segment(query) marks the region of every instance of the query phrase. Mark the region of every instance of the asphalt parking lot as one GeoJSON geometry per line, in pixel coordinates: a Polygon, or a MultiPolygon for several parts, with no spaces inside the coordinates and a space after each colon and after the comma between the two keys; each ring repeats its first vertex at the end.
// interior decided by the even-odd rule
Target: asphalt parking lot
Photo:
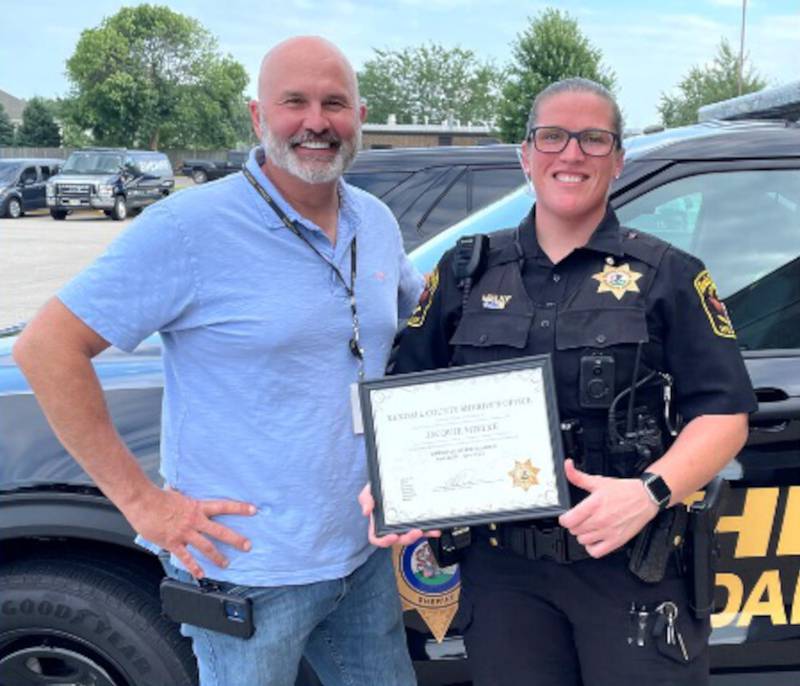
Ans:
{"type": "Polygon", "coordinates": [[[0,287],[0,328],[30,319],[43,303],[71,278],[94,259],[130,223],[113,221],[100,212],[83,212],[68,216],[65,221],[54,221],[46,210],[32,212],[18,219],[0,219],[0,272],[2,276],[0,287]]]}
{"type": "MultiPolygon", "coordinates": [[[[18,219],[0,218],[0,328],[29,320],[42,305],[76,274],[98,256],[113,239],[129,224],[130,220],[119,222],[111,220],[100,211],[78,212],[69,216],[63,221],[52,220],[47,210],[35,210],[18,219]]],[[[176,190],[193,184],[188,178],[176,175],[176,190]]]]}

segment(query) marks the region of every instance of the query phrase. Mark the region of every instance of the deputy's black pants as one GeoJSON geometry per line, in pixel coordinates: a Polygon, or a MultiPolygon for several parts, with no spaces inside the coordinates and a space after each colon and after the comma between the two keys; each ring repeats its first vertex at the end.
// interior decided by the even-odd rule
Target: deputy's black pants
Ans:
{"type": "Polygon", "coordinates": [[[688,608],[685,582],[672,568],[663,582],[653,585],[641,582],[627,570],[627,553],[618,552],[604,558],[561,564],[546,560],[533,561],[490,546],[480,539],[467,550],[462,565],[462,601],[471,609],[472,617],[464,636],[475,686],[707,686],[709,620],[697,621],[688,608]],[[658,614],[654,609],[665,601],[673,601],[678,607],[677,628],[683,638],[690,661],[684,659],[678,644],[667,645],[665,630],[654,636],[658,614]],[[643,608],[647,614],[645,631],[640,633],[638,612],[643,608]],[[645,646],[636,645],[643,636],[645,646]],[[633,604],[637,614],[630,613],[633,604]]]}

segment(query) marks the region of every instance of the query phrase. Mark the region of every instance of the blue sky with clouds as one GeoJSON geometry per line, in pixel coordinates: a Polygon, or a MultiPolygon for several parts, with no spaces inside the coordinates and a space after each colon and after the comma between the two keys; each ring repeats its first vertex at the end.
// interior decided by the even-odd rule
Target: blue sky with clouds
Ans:
{"type": "MultiPolygon", "coordinates": [[[[585,35],[604,53],[605,63],[617,73],[619,98],[629,125],[638,128],[658,121],[656,107],[661,93],[672,89],[691,66],[710,61],[722,36],[738,49],[743,0],[662,0],[656,4],[633,0],[514,2],[503,0],[330,0],[268,0],[258,3],[251,0],[173,0],[162,4],[198,19],[218,40],[221,48],[243,64],[252,78],[248,91],[253,96],[259,62],[267,47],[291,35],[311,33],[325,36],[338,44],[357,68],[373,55],[373,48],[397,49],[432,41],[449,47],[462,46],[501,65],[510,59],[512,42],[531,18],[547,6],[569,11],[578,21],[585,35]]],[[[65,76],[65,61],[72,53],[82,30],[95,26],[122,6],[138,3],[113,0],[0,0],[0,88],[18,97],[66,95],[69,85],[65,76]]],[[[800,80],[797,64],[800,53],[800,3],[795,0],[748,0],[747,5],[746,48],[755,67],[773,86],[800,80]]]]}

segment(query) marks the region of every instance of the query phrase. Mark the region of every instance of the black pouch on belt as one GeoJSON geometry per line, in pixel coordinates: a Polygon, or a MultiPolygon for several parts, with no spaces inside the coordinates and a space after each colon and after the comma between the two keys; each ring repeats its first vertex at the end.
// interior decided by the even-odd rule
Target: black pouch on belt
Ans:
{"type": "Polygon", "coordinates": [[[715,535],[715,530],[720,514],[721,507],[729,487],[726,481],[717,475],[706,488],[705,496],[701,501],[693,503],[689,509],[689,521],[687,535],[687,569],[690,579],[690,606],[696,618],[703,619],[709,616],[713,611],[716,563],[719,556],[718,544],[715,535]]]}
{"type": "Polygon", "coordinates": [[[663,580],[671,556],[682,546],[687,524],[688,514],[685,506],[678,504],[661,512],[645,526],[635,539],[630,555],[629,570],[638,578],[647,583],[657,583],[663,580]]]}

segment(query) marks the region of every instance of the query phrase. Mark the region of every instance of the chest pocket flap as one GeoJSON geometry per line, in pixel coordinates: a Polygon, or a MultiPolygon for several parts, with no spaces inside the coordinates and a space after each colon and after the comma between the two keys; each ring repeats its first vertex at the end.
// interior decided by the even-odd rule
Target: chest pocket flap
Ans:
{"type": "Polygon", "coordinates": [[[649,341],[649,337],[644,309],[634,307],[617,307],[606,309],[586,309],[561,311],[558,315],[556,322],[556,349],[563,350],[586,347],[603,348],[620,344],[632,344],[649,341]]]}
{"type": "Polygon", "coordinates": [[[526,347],[529,333],[533,320],[533,311],[510,312],[486,310],[465,310],[460,322],[450,341],[451,345],[459,345],[477,347],[506,346],[521,349],[526,347]]]}

